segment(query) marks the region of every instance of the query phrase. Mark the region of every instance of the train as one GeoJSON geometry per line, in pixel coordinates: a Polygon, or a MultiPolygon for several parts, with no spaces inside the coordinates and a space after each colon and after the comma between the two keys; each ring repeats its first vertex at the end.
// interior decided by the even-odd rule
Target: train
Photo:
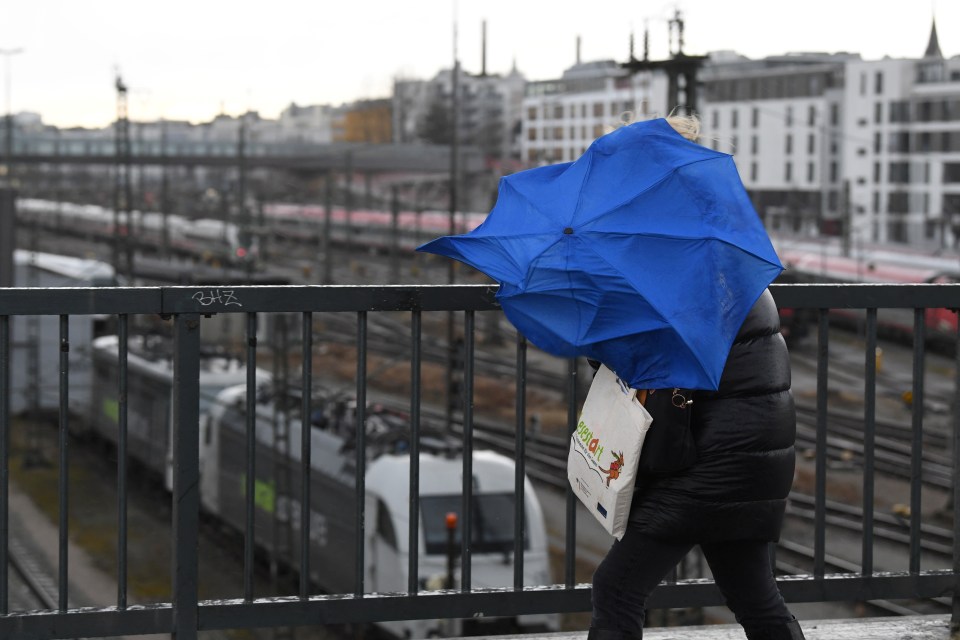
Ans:
{"type": "Polygon", "coordinates": [[[239,224],[235,221],[210,218],[192,218],[176,214],[164,215],[158,212],[131,211],[129,221],[124,215],[116,219],[112,209],[96,205],[80,204],[31,198],[19,198],[17,204],[18,220],[47,230],[104,242],[111,241],[117,236],[127,238],[141,251],[157,253],[164,247],[171,254],[195,259],[203,263],[240,267],[256,264],[262,259],[264,237],[280,243],[290,242],[317,247],[327,232],[331,243],[365,248],[371,251],[385,252],[395,248],[411,251],[427,240],[450,232],[463,233],[473,229],[485,219],[486,213],[457,212],[452,219],[448,212],[400,210],[395,217],[390,211],[366,209],[347,209],[341,206],[330,207],[328,228],[326,207],[318,205],[286,203],[264,203],[261,213],[251,217],[249,224],[239,224]]]}
{"type": "Polygon", "coordinates": [[[111,242],[117,237],[126,238],[138,249],[159,252],[165,245],[172,254],[196,259],[208,263],[240,267],[258,259],[260,242],[258,237],[232,222],[208,218],[193,219],[174,214],[164,215],[158,212],[131,211],[128,220],[124,214],[115,218],[113,209],[96,205],[72,203],[20,197],[17,201],[18,222],[41,229],[102,242],[111,242]]]}
{"type": "MultiPolygon", "coordinates": [[[[28,316],[16,315],[11,318],[11,369],[25,374],[13,376],[10,397],[10,410],[14,415],[29,412],[36,414],[55,415],[60,404],[59,361],[62,350],[58,339],[60,317],[52,315],[28,316]]],[[[113,267],[101,261],[36,251],[14,250],[13,287],[93,287],[118,286],[117,276],[113,267]]],[[[70,376],[69,393],[78,414],[85,415],[88,410],[87,401],[92,382],[89,347],[93,338],[108,331],[110,319],[103,316],[70,315],[67,326],[68,338],[71,346],[67,354],[70,376]]]]}
{"type": "MultiPolygon", "coordinates": [[[[396,247],[401,250],[411,251],[421,244],[440,235],[459,234],[471,231],[486,219],[487,213],[462,211],[457,211],[452,217],[448,211],[425,210],[421,211],[399,210],[395,216],[391,211],[367,209],[348,210],[339,206],[330,208],[330,241],[340,243],[348,242],[371,251],[386,252],[396,247]]],[[[327,216],[326,208],[320,205],[289,203],[269,203],[264,206],[264,225],[272,234],[289,240],[316,243],[323,238],[327,216]]]]}
{"type": "MultiPolygon", "coordinates": [[[[373,401],[365,408],[366,467],[364,500],[356,499],[355,445],[357,406],[352,395],[326,389],[312,390],[310,419],[301,420],[302,393],[298,388],[276,383],[272,376],[259,370],[256,376],[255,542],[267,555],[295,570],[299,567],[300,521],[309,517],[311,582],[324,593],[353,593],[355,588],[356,506],[365,508],[364,584],[368,591],[395,592],[407,590],[408,548],[409,415],[373,401]],[[311,506],[307,517],[300,513],[300,438],[304,423],[311,429],[311,506]]],[[[200,423],[200,496],[202,513],[238,533],[245,531],[247,389],[245,367],[218,354],[202,355],[200,423]]],[[[165,489],[172,490],[171,423],[172,364],[163,339],[132,337],[128,358],[128,452],[133,463],[164,482],[165,489]]],[[[509,587],[513,585],[514,462],[489,450],[474,450],[472,461],[474,473],[472,587],[509,587]]],[[[461,500],[462,449],[458,440],[425,426],[420,439],[420,502],[419,577],[423,590],[446,588],[447,544],[446,515],[460,510],[461,500]]],[[[559,631],[559,614],[477,620],[418,620],[387,622],[377,626],[387,634],[401,638],[422,638],[450,634],[488,634],[502,631],[559,631]]],[[[99,408],[90,428],[109,442],[117,442],[118,337],[105,335],[94,342],[94,406],[99,408]]],[[[524,478],[524,585],[551,585],[546,524],[537,493],[529,479],[524,478]]]]}
{"type": "MultiPolygon", "coordinates": [[[[127,395],[129,409],[127,419],[127,452],[140,468],[162,480],[166,490],[172,490],[172,473],[173,365],[170,356],[173,350],[171,337],[158,333],[147,333],[130,336],[127,349],[127,395]]],[[[95,338],[91,343],[92,383],[88,417],[74,430],[81,436],[96,436],[116,446],[118,435],[120,398],[119,393],[119,337],[111,334],[95,338]]],[[[246,381],[246,367],[242,362],[217,349],[205,349],[200,358],[199,399],[201,415],[207,413],[221,390],[246,381]]],[[[254,375],[259,384],[269,382],[271,374],[259,368],[254,375]]]]}
{"type": "MultiPolygon", "coordinates": [[[[785,269],[778,279],[778,283],[889,283],[893,284],[960,283],[960,260],[955,257],[931,255],[909,250],[879,245],[861,249],[854,255],[845,255],[840,246],[825,239],[787,242],[775,240],[774,245],[785,269]]],[[[924,311],[924,322],[927,338],[934,347],[948,347],[956,343],[958,324],[957,309],[929,308],[924,311]]],[[[888,339],[906,342],[912,342],[914,330],[914,315],[911,309],[886,309],[878,312],[878,335],[888,339]]],[[[810,329],[816,322],[816,310],[780,308],[782,331],[787,341],[796,341],[810,334],[810,329]]],[[[862,311],[837,309],[830,312],[834,323],[861,331],[866,314],[862,311]]]]}

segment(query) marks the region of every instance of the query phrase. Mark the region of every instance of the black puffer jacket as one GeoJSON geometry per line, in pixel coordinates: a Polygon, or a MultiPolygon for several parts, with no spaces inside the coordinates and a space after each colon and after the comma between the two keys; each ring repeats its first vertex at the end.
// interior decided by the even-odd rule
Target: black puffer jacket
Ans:
{"type": "Polygon", "coordinates": [[[785,343],[779,332],[779,315],[769,291],[763,294],[747,316],[730,351],[717,392],[695,391],[692,418],[698,458],[693,467],[675,475],[639,477],[630,515],[631,524],[651,536],[696,542],[742,539],[774,541],[778,539],[795,465],[795,409],[791,390],[790,361],[785,343]]]}

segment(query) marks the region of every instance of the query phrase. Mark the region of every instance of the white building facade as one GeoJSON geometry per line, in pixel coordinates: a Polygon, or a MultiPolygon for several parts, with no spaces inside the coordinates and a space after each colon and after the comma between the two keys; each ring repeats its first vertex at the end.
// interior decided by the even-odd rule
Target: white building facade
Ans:
{"type": "Polygon", "coordinates": [[[573,161],[583,153],[592,141],[626,122],[666,115],[668,85],[666,76],[659,73],[643,72],[632,75],[611,60],[575,64],[560,79],[532,82],[528,83],[522,107],[522,129],[520,147],[520,157],[523,165],[529,167],[558,162],[573,161]]]}
{"type": "Polygon", "coordinates": [[[754,60],[724,54],[712,56],[702,75],[702,142],[715,149],[733,155],[742,179],[767,227],[773,231],[814,235],[839,229],[844,220],[843,119],[844,73],[849,54],[798,54],[754,60]]]}
{"type": "Polygon", "coordinates": [[[847,243],[899,243],[927,250],[960,246],[960,58],[944,59],[934,26],[923,58],[865,61],[852,54],[796,54],[753,61],[728,55],[712,57],[703,74],[703,131],[706,144],[734,155],[745,185],[770,231],[813,236],[821,234],[842,236],[847,243]]]}
{"type": "Polygon", "coordinates": [[[921,246],[957,247],[960,242],[960,58],[944,59],[936,46],[919,60],[887,60],[851,63],[847,69],[845,129],[850,141],[843,155],[850,186],[850,201],[854,212],[852,230],[855,238],[876,242],[895,242],[921,246]]]}

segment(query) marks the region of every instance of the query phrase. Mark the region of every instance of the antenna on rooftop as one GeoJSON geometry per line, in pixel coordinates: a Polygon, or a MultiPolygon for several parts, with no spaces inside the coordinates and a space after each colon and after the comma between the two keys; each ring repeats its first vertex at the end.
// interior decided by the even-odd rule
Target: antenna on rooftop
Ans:
{"type": "Polygon", "coordinates": [[[680,9],[675,10],[674,18],[670,19],[668,22],[670,38],[671,54],[682,55],[684,42],[684,22],[680,9]],[[676,36],[677,48],[675,52],[672,49],[674,34],[674,30],[676,30],[676,36]]]}
{"type": "Polygon", "coordinates": [[[486,20],[483,20],[481,30],[481,77],[485,77],[487,74],[486,62],[487,52],[487,24],[486,20]]]}

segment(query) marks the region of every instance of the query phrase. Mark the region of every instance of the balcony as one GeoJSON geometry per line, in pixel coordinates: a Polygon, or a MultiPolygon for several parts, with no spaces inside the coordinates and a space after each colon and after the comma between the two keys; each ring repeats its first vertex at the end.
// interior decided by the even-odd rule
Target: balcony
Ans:
{"type": "MultiPolygon", "coordinates": [[[[590,590],[577,569],[587,558],[583,514],[570,492],[533,510],[528,499],[552,475],[562,474],[565,437],[575,426],[584,377],[580,364],[549,359],[519,339],[504,345],[493,286],[286,286],[0,289],[0,496],[0,565],[12,567],[17,555],[10,538],[11,433],[22,418],[11,411],[11,398],[39,363],[52,361],[55,373],[42,375],[42,384],[54,387],[55,469],[67,469],[73,452],[70,436],[78,427],[110,419],[107,431],[116,462],[115,596],[99,606],[73,606],[70,583],[71,502],[77,495],[68,473],[55,473],[58,546],[57,591],[45,607],[23,611],[10,606],[9,570],[0,574],[0,637],[40,639],[171,633],[181,640],[212,630],[422,621],[419,631],[457,636],[469,622],[490,618],[543,621],[543,630],[556,631],[555,616],[590,611],[590,590]],[[167,598],[134,602],[129,585],[128,497],[133,468],[151,458],[136,449],[141,427],[130,338],[144,326],[161,324],[168,332],[170,414],[153,417],[156,472],[169,493],[170,528],[162,532],[172,552],[167,598]],[[221,506],[231,502],[244,557],[236,597],[202,599],[201,523],[211,510],[212,483],[221,506]],[[486,587],[487,551],[478,538],[457,535],[457,527],[474,532],[487,480],[472,482],[489,464],[503,462],[505,531],[495,551],[510,574],[503,585],[486,587]],[[266,514],[284,511],[285,543],[271,547],[288,562],[297,584],[294,593],[263,593],[255,585],[256,557],[266,549],[266,514]],[[328,491],[318,477],[335,465],[364,500],[339,507],[352,541],[334,556],[318,554],[319,541],[334,535],[334,521],[317,510],[328,491]],[[459,515],[450,529],[437,531],[424,495],[427,479],[441,472],[429,454],[460,461],[464,483],[448,487],[456,499],[440,511],[459,515]],[[229,347],[229,357],[241,361],[244,382],[212,403],[203,384],[209,347],[229,347]],[[115,358],[116,369],[86,388],[74,382],[83,369],[71,359],[100,349],[115,358]],[[404,471],[379,488],[384,510],[403,505],[409,515],[388,531],[372,495],[385,459],[404,471]],[[554,412],[563,423],[559,436],[532,425],[535,394],[560,393],[554,412]],[[560,527],[558,564],[545,574],[537,567],[541,516],[548,529],[560,527]],[[231,482],[211,483],[211,447],[230,444],[231,482]],[[336,365],[349,369],[350,395],[304,393],[328,382],[336,365]],[[399,586],[387,589],[382,556],[390,545],[404,551],[399,586]],[[109,348],[78,331],[76,322],[93,318],[114,328],[109,348]],[[42,336],[51,353],[29,357],[23,331],[42,336]],[[270,484],[264,474],[284,451],[285,484],[270,484]],[[236,417],[233,431],[212,432],[211,424],[231,411],[236,417]],[[85,414],[75,408],[85,393],[105,393],[85,414]],[[317,588],[335,566],[344,588],[317,588]],[[402,383],[389,394],[373,391],[386,378],[402,383]],[[322,446],[341,430],[336,452],[322,446]],[[384,409],[387,395],[401,406],[384,409]],[[404,499],[389,500],[390,487],[404,499]],[[275,348],[265,353],[266,335],[275,348]],[[336,352],[333,362],[317,357],[336,352]]],[[[776,285],[771,288],[794,338],[807,329],[812,376],[797,447],[808,463],[808,495],[792,495],[790,511],[808,520],[806,545],[794,540],[775,549],[781,591],[789,603],[858,603],[900,613],[934,613],[936,618],[862,621],[862,627],[889,629],[889,637],[925,626],[943,630],[957,605],[958,553],[956,542],[958,432],[956,356],[932,369],[927,359],[956,344],[959,285],[776,285]],[[895,373],[904,389],[903,439],[898,443],[883,429],[892,416],[876,388],[895,361],[881,357],[881,337],[894,314],[905,314],[913,339],[895,373]],[[894,523],[877,504],[895,474],[905,487],[906,499],[894,523]],[[933,488],[949,495],[950,525],[929,523],[922,510],[933,488]],[[830,488],[842,474],[860,484],[857,499],[839,505],[830,488]],[[857,374],[833,369],[833,352],[856,355],[857,374]],[[841,559],[831,536],[843,526],[843,545],[857,547],[856,561],[841,559]],[[934,375],[949,399],[937,405],[926,389],[934,375]],[[842,318],[855,330],[838,346],[833,320],[842,318]],[[853,396],[858,410],[841,419],[832,406],[853,396]],[[900,560],[891,560],[889,547],[896,542],[900,560]]],[[[681,566],[652,596],[650,607],[668,612],[723,605],[710,578],[687,576],[681,566]]],[[[702,629],[649,637],[700,637],[702,629]]],[[[825,627],[807,637],[829,637],[825,627]]],[[[724,626],[708,635],[724,638],[724,626]]]]}

